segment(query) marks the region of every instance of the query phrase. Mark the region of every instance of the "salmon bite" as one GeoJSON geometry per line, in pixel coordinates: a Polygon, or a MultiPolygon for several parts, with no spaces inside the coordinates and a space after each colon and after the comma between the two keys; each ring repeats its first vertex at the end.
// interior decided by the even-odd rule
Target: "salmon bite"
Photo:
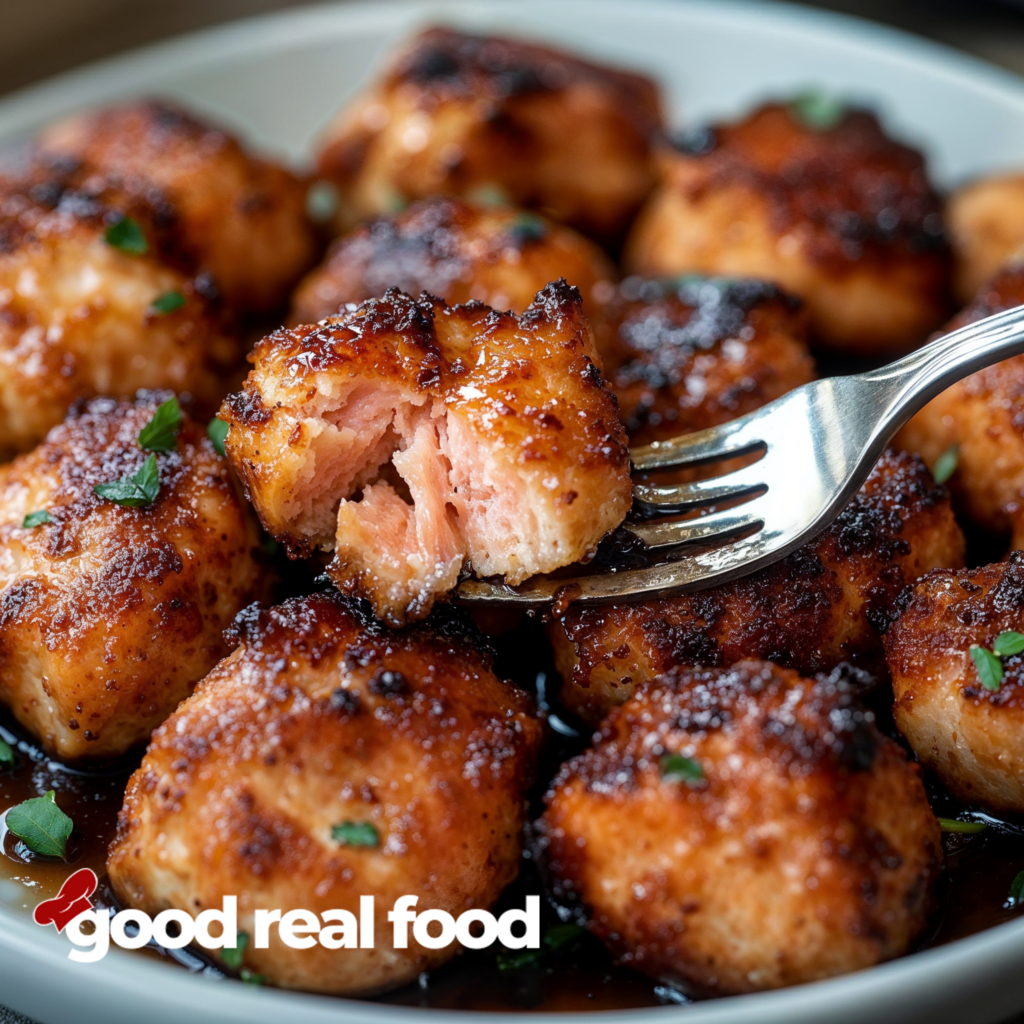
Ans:
{"type": "Polygon", "coordinates": [[[629,456],[613,396],[601,376],[591,331],[577,290],[562,280],[547,285],[520,317],[476,302],[451,306],[425,293],[417,300],[395,289],[311,326],[276,331],[257,345],[243,391],[228,398],[220,415],[231,425],[225,446],[265,527],[297,558],[318,550],[334,552],[327,572],[341,589],[370,600],[379,616],[395,626],[425,616],[436,599],[454,588],[467,567],[484,576],[501,576],[513,584],[584,558],[626,516],[631,500],[629,456]]]}

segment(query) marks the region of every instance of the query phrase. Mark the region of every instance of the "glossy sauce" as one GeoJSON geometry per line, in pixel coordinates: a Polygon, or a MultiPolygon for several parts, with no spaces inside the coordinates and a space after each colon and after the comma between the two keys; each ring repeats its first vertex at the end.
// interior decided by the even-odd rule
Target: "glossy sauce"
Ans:
{"type": "MultiPolygon", "coordinates": [[[[558,950],[544,952],[523,966],[503,969],[494,950],[466,952],[413,984],[378,998],[377,1002],[442,1009],[548,1011],[614,1010],[688,1001],[684,994],[615,964],[600,942],[583,933],[558,950]]],[[[102,879],[96,902],[111,907],[118,905],[105,880],[105,850],[114,832],[125,784],[137,760],[102,772],[75,772],[41,755],[6,718],[0,720],[0,736],[17,747],[18,763],[14,770],[0,773],[0,808],[55,790],[57,802],[76,822],[67,863],[35,856],[0,824],[0,887],[13,883],[24,891],[19,903],[27,913],[41,900],[55,895],[72,868],[91,867],[102,879]]],[[[1012,919],[1021,912],[1008,899],[1012,879],[1024,868],[1024,826],[987,819],[993,824],[978,836],[945,836],[947,870],[940,895],[942,908],[922,947],[940,945],[1012,919]]],[[[552,728],[540,779],[532,794],[534,816],[540,813],[540,799],[558,765],[586,744],[587,734],[547,700],[546,682],[554,677],[549,650],[538,623],[528,619],[498,639],[498,672],[536,690],[541,704],[550,713],[552,728]]],[[[524,905],[524,896],[544,891],[528,850],[521,875],[495,909],[524,905]]],[[[221,970],[190,951],[168,951],[152,945],[140,954],[172,960],[193,971],[223,977],[221,970]]],[[[954,818],[962,810],[932,781],[929,792],[937,814],[954,818]]],[[[884,689],[872,699],[881,727],[890,731],[884,689]]],[[[561,922],[555,909],[545,902],[543,929],[561,922]]]]}

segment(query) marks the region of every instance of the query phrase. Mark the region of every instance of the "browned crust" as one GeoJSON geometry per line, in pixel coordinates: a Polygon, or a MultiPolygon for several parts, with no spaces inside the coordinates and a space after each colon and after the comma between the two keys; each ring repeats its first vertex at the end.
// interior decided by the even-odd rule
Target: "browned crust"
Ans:
{"type": "Polygon", "coordinates": [[[270,950],[247,950],[245,964],[278,985],[339,994],[371,992],[401,984],[452,956],[456,950],[393,949],[386,914],[399,894],[419,894],[418,911],[436,906],[453,913],[490,905],[518,872],[525,792],[531,781],[543,729],[528,695],[495,677],[479,637],[450,617],[395,633],[334,593],[319,593],[266,610],[253,608],[240,615],[234,631],[235,654],[217,667],[156,735],[139,770],[131,779],[108,862],[112,882],[124,902],[153,912],[165,906],[219,906],[222,894],[238,894],[243,929],[257,907],[358,910],[359,895],[376,896],[377,949],[357,952],[291,951],[276,941],[270,950]],[[330,825],[344,819],[373,822],[381,840],[376,848],[344,846],[330,839],[330,825]],[[152,859],[164,836],[173,837],[173,853],[158,864],[152,859]]]}
{"type": "Polygon", "coordinates": [[[583,904],[591,928],[625,963],[653,976],[673,978],[700,994],[724,994],[780,987],[855,969],[905,953],[935,906],[935,885],[942,867],[940,836],[916,768],[855,702],[855,689],[839,673],[815,682],[762,662],[742,662],[731,669],[675,670],[645,686],[607,717],[593,747],[565,764],[552,784],[541,823],[556,899],[583,904]],[[698,762],[704,779],[693,786],[661,780],[661,757],[680,753],[698,762]]]}
{"type": "Polygon", "coordinates": [[[138,433],[168,394],[149,392],[131,402],[100,399],[76,406],[40,447],[0,471],[0,663],[0,697],[48,750],[67,758],[117,756],[145,739],[227,650],[221,634],[244,605],[268,595],[272,578],[261,552],[258,524],[243,502],[226,460],[216,454],[202,427],[185,417],[175,449],[156,456],[160,477],[160,496],[146,508],[121,507],[96,494],[94,487],[136,473],[148,455],[137,444],[138,433]],[[46,509],[52,521],[30,530],[22,526],[25,514],[46,509]]]}
{"type": "Polygon", "coordinates": [[[815,338],[824,346],[874,357],[908,348],[932,331],[948,313],[951,256],[944,232],[940,200],[927,179],[922,154],[887,137],[875,116],[865,110],[848,110],[833,127],[817,130],[802,123],[789,105],[773,103],[758,108],[742,120],[685,134],[676,148],[661,152],[662,185],[636,220],[626,247],[625,262],[628,271],[652,275],[695,271],[712,274],[737,274],[769,278],[808,301],[815,338]]]}
{"type": "Polygon", "coordinates": [[[313,323],[342,310],[345,304],[381,297],[392,286],[412,296],[425,291],[453,305],[478,300],[494,308],[523,312],[547,283],[563,277],[580,290],[586,308],[592,302],[597,285],[606,289],[617,273],[605,254],[593,243],[565,227],[513,208],[479,206],[457,198],[438,196],[418,202],[399,215],[382,217],[359,227],[334,243],[324,263],[307,277],[294,295],[291,323],[313,323]]]}
{"type": "Polygon", "coordinates": [[[963,565],[964,542],[944,489],[935,485],[919,458],[890,451],[884,455],[851,503],[823,535],[785,559],[746,578],[704,592],[653,602],[589,608],[572,608],[550,629],[563,678],[563,701],[590,721],[598,720],[610,707],[622,702],[643,681],[677,666],[727,666],[747,657],[763,658],[808,673],[826,670],[847,659],[873,669],[883,669],[880,629],[887,624],[903,587],[937,565],[963,565]]]}
{"type": "Polygon", "coordinates": [[[617,245],[630,219],[655,182],[649,146],[663,125],[657,86],[644,76],[586,62],[565,53],[509,38],[468,35],[444,28],[430,28],[416,36],[369,93],[357,101],[328,132],[318,154],[318,173],[339,185],[355,216],[384,212],[384,203],[421,198],[434,193],[469,195],[476,189],[496,189],[517,205],[538,208],[604,242],[617,245]],[[407,152],[395,134],[411,115],[429,134],[423,149],[407,152]],[[390,112],[382,125],[378,111],[390,112]]]}
{"type": "Polygon", "coordinates": [[[318,243],[306,213],[306,184],[284,167],[248,153],[235,136],[164,99],[151,99],[99,109],[51,126],[37,139],[36,158],[43,166],[56,167],[83,183],[100,176],[115,184],[126,195],[173,213],[176,242],[201,270],[213,278],[231,307],[244,312],[269,313],[282,307],[292,287],[316,259],[318,243]]]}
{"type": "Polygon", "coordinates": [[[806,348],[807,324],[799,303],[768,282],[687,275],[678,279],[629,278],[617,288],[594,321],[595,339],[632,444],[644,444],[711,427],[746,414],[813,378],[815,366],[806,348]]]}
{"type": "MultiPolygon", "coordinates": [[[[980,526],[1003,535],[1019,527],[1024,488],[1024,356],[1017,356],[985,368],[961,380],[932,401],[902,429],[895,442],[909,450],[919,452],[929,466],[934,466],[940,455],[958,445],[956,469],[948,484],[958,509],[980,526]]],[[[950,331],[1024,303],[1024,264],[1006,266],[978,292],[973,301],[947,324],[950,331]]]]}

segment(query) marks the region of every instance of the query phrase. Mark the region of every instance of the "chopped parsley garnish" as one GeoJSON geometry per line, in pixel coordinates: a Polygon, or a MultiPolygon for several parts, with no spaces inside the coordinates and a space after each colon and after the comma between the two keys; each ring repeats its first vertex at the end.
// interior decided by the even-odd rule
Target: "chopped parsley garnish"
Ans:
{"type": "Polygon", "coordinates": [[[155,455],[151,454],[135,474],[109,483],[95,485],[94,492],[98,495],[122,506],[131,507],[145,507],[151,505],[157,498],[160,490],[159,471],[155,455]]]}
{"type": "Polygon", "coordinates": [[[1008,901],[1011,906],[1019,906],[1024,900],[1024,870],[1016,875],[1011,884],[1009,892],[1009,899],[1008,901]]]}
{"type": "Polygon", "coordinates": [[[238,970],[242,964],[246,947],[249,941],[249,934],[243,931],[238,933],[235,947],[224,947],[221,951],[221,959],[228,968],[234,970],[238,970]]]}
{"type": "Polygon", "coordinates": [[[138,435],[138,444],[143,450],[164,453],[174,450],[182,421],[182,414],[177,397],[173,396],[158,407],[150,420],[138,435]]]}
{"type": "Polygon", "coordinates": [[[803,126],[817,132],[824,132],[835,128],[842,120],[846,113],[846,104],[835,96],[818,90],[809,90],[795,96],[790,102],[789,107],[792,113],[803,126]]]}
{"type": "Polygon", "coordinates": [[[273,537],[269,535],[265,535],[261,543],[262,550],[268,557],[275,557],[279,551],[280,546],[277,540],[273,537]]]}
{"type": "Polygon", "coordinates": [[[5,819],[8,830],[22,840],[30,850],[40,855],[63,858],[66,853],[67,842],[73,830],[73,821],[55,804],[55,792],[51,789],[45,796],[27,800],[9,809],[6,813],[5,819]]]}
{"type": "Polygon", "coordinates": [[[13,748],[4,740],[0,737],[0,770],[4,770],[14,766],[16,759],[13,748]]]}
{"type": "Polygon", "coordinates": [[[149,308],[152,313],[161,316],[167,315],[183,307],[186,303],[186,299],[182,292],[178,291],[169,291],[158,296],[151,304],[149,308]]]}
{"type": "Polygon", "coordinates": [[[515,242],[520,245],[543,240],[547,233],[547,226],[543,218],[531,213],[521,213],[510,225],[508,232],[515,242]]]}
{"type": "Polygon", "coordinates": [[[988,828],[988,823],[977,821],[968,821],[939,817],[938,816],[937,820],[942,832],[970,835],[977,834],[984,831],[988,828]]]}
{"type": "Polygon", "coordinates": [[[355,822],[347,820],[339,824],[333,826],[331,832],[333,839],[343,845],[369,847],[378,847],[380,843],[379,832],[373,824],[368,822],[355,822]]]}
{"type": "Polygon", "coordinates": [[[229,429],[229,424],[218,417],[214,417],[209,423],[207,429],[207,435],[219,455],[226,456],[225,446],[225,442],[229,429]]]}
{"type": "Polygon", "coordinates": [[[257,973],[245,968],[240,971],[240,977],[243,982],[257,986],[265,984],[266,979],[265,975],[257,973]]]}
{"type": "Polygon", "coordinates": [[[542,938],[542,946],[536,949],[502,950],[496,954],[496,965],[503,974],[539,965],[546,954],[571,946],[585,933],[585,929],[576,923],[568,922],[553,925],[547,928],[542,938]]]}
{"type": "Polygon", "coordinates": [[[472,202],[485,206],[500,206],[509,205],[510,198],[506,190],[501,186],[495,183],[482,183],[469,190],[467,197],[472,202]]]}
{"type": "Polygon", "coordinates": [[[32,529],[36,527],[53,521],[48,511],[44,509],[29,513],[23,518],[22,527],[25,529],[32,529]]]}
{"type": "Polygon", "coordinates": [[[133,218],[125,217],[112,224],[106,229],[104,237],[107,244],[116,249],[128,255],[139,256],[143,255],[149,250],[148,242],[140,225],[133,218]]]}
{"type": "Polygon", "coordinates": [[[1003,668],[1001,660],[992,651],[978,644],[972,644],[969,649],[970,655],[974,662],[978,676],[984,687],[991,691],[998,691],[1001,685],[1003,676],[1003,668]]]}
{"type": "Polygon", "coordinates": [[[702,767],[696,760],[676,754],[663,756],[660,761],[661,775],[662,780],[668,782],[684,782],[688,785],[695,785],[705,778],[702,767]]]}
{"type": "Polygon", "coordinates": [[[996,639],[992,646],[992,651],[997,657],[1002,658],[1024,652],[1024,634],[1010,630],[1001,632],[996,639]]]}
{"type": "Polygon", "coordinates": [[[954,444],[943,452],[936,461],[933,471],[933,477],[937,484],[944,484],[951,478],[957,467],[959,455],[959,444],[954,444]]]}

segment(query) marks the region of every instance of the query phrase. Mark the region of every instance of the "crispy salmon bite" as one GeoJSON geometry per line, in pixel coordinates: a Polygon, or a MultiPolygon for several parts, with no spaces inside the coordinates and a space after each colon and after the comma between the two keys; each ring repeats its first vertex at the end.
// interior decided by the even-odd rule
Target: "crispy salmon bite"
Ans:
{"type": "Polygon", "coordinates": [[[514,583],[584,558],[625,517],[631,502],[628,452],[613,400],[595,364],[596,354],[578,291],[561,281],[546,286],[520,317],[475,303],[454,307],[425,294],[417,301],[395,289],[315,325],[277,331],[256,345],[244,391],[227,398],[220,415],[231,425],[225,446],[265,527],[297,558],[316,550],[334,551],[328,572],[340,588],[370,600],[377,614],[394,625],[426,615],[435,599],[453,589],[467,565],[482,576],[502,576],[514,583]]]}
{"type": "Polygon", "coordinates": [[[435,27],[417,35],[370,90],[341,112],[321,141],[318,156],[319,175],[339,187],[342,230],[362,218],[395,211],[406,202],[437,194],[486,197],[534,208],[609,245],[619,244],[629,222],[655,183],[650,143],[663,127],[657,86],[646,77],[583,61],[563,52],[506,38],[467,35],[435,27]]]}
{"type": "Polygon", "coordinates": [[[969,183],[958,190],[949,199],[946,213],[955,259],[955,287],[958,298],[963,302],[969,302],[978,290],[1004,267],[1019,258],[1024,247],[1024,174],[1007,174],[985,177],[969,183]]]}
{"type": "Polygon", "coordinates": [[[200,411],[209,415],[221,401],[244,354],[243,341],[210,300],[206,282],[181,261],[162,209],[135,201],[100,178],[79,189],[62,178],[42,174],[0,189],[0,458],[8,458],[39,443],[75,400],[104,394],[131,395],[139,388],[166,388],[188,393],[200,411]]]}
{"type": "Polygon", "coordinates": [[[612,292],[592,320],[597,346],[631,444],[644,444],[719,425],[758,408],[814,378],[814,364],[806,348],[806,319],[798,302],[767,282],[688,275],[673,279],[628,278],[612,292]]]}
{"type": "Polygon", "coordinates": [[[934,771],[952,794],[969,804],[985,806],[999,813],[1024,812],[1024,657],[1018,652],[1007,656],[1001,644],[1024,631],[1024,553],[1015,550],[1007,561],[956,572],[937,570],[919,581],[905,599],[905,608],[885,635],[885,648],[894,688],[896,724],[923,764],[934,771]],[[987,660],[991,672],[982,675],[987,660]],[[1015,636],[998,639],[1008,631],[1015,636]]]}
{"type": "Polygon", "coordinates": [[[963,566],[964,540],[944,489],[936,485],[918,457],[890,451],[884,455],[845,510],[822,535],[779,562],[736,581],[701,592],[649,602],[570,609],[550,625],[549,632],[562,681],[561,701],[586,721],[598,723],[611,708],[627,700],[639,684],[675,667],[727,666],[747,657],[764,658],[811,675],[848,660],[872,671],[885,669],[879,630],[889,623],[902,589],[933,568],[963,566]]]}
{"type": "MultiPolygon", "coordinates": [[[[1020,533],[1024,498],[1024,356],[1017,356],[987,367],[959,381],[930,402],[897,434],[896,443],[909,450],[918,452],[932,468],[947,451],[956,460],[948,484],[958,508],[976,525],[995,534],[1020,533]]],[[[950,331],[1024,303],[1024,264],[1019,263],[1003,269],[948,326],[950,331]]]]}
{"type": "Polygon", "coordinates": [[[807,301],[814,333],[823,349],[875,358],[907,349],[923,340],[946,316],[952,259],[944,236],[940,200],[928,181],[921,154],[888,138],[876,118],[866,111],[834,109],[828,119],[810,117],[804,103],[763,105],[741,121],[688,132],[661,155],[662,183],[632,227],[624,255],[626,271],[655,277],[688,272],[759,277],[776,283],[807,301]]]}
{"type": "Polygon", "coordinates": [[[592,748],[565,764],[553,783],[540,824],[556,901],[580,903],[591,929],[626,964],[655,977],[671,979],[696,995],[726,995],[784,987],[860,969],[907,953],[936,904],[935,888],[942,866],[941,836],[915,765],[875,726],[871,713],[860,709],[840,672],[813,680],[756,660],[725,669],[676,670],[646,685],[607,719],[592,748]]]}
{"type": "Polygon", "coordinates": [[[294,296],[291,323],[311,324],[340,311],[347,304],[380,297],[392,286],[414,296],[426,291],[452,304],[480,301],[496,309],[522,313],[546,284],[561,277],[580,290],[587,313],[593,314],[618,274],[603,250],[572,230],[531,213],[507,207],[485,206],[450,197],[434,197],[415,204],[401,214],[381,217],[336,240],[323,264],[306,278],[294,296]]]}
{"type": "Polygon", "coordinates": [[[317,237],[306,215],[306,186],[286,168],[248,153],[231,133],[206,123],[167,101],[145,101],[99,109],[52,125],[37,138],[37,158],[76,170],[84,179],[95,173],[118,181],[123,188],[140,195],[158,194],[172,212],[182,246],[215,281],[225,301],[238,311],[259,314],[272,313],[284,305],[292,288],[317,257],[317,237]]]}
{"type": "Polygon", "coordinates": [[[185,416],[176,432],[170,429],[160,452],[147,455],[138,439],[169,394],[142,392],[134,402],[97,399],[74,408],[37,449],[0,468],[0,699],[50,754],[67,760],[114,758],[143,742],[227,651],[222,634],[242,607],[269,595],[270,575],[261,553],[259,525],[243,500],[226,459],[218,455],[203,429],[185,416]],[[117,502],[93,490],[122,481],[117,502]]]}
{"type": "Polygon", "coordinates": [[[196,913],[237,894],[240,930],[253,937],[256,909],[360,912],[360,895],[375,897],[376,948],[295,950],[284,945],[273,928],[268,949],[245,947],[244,965],[277,986],[341,995],[366,995],[402,985],[453,957],[459,945],[427,950],[410,935],[408,949],[395,948],[386,914],[400,895],[418,895],[417,913],[437,908],[457,916],[470,908],[488,908],[519,872],[526,791],[532,780],[543,728],[528,694],[496,678],[480,638],[449,614],[399,632],[391,631],[332,591],[290,600],[278,608],[245,610],[235,626],[236,651],[219,664],[155,735],[142,764],[130,781],[108,860],[109,877],[122,902],[152,914],[172,906],[196,913]]]}

